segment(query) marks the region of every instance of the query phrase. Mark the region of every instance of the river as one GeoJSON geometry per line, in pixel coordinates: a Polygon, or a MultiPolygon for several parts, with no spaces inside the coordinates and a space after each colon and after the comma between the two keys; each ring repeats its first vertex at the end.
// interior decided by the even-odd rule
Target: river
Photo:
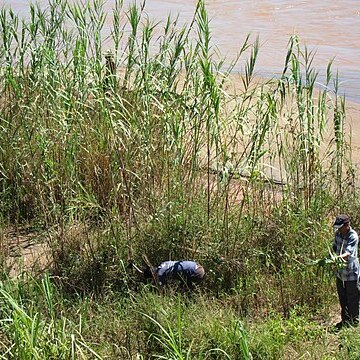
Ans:
{"type": "MultiPolygon", "coordinates": [[[[252,39],[259,35],[260,45],[260,51],[256,71],[257,76],[268,77],[276,76],[282,69],[290,36],[296,34],[302,43],[310,50],[316,51],[314,64],[323,75],[329,61],[333,59],[333,72],[339,71],[340,83],[340,90],[345,93],[346,98],[360,103],[360,1],[354,0],[343,0],[339,1],[323,0],[207,0],[207,6],[212,34],[212,43],[217,46],[221,55],[230,60],[235,58],[247,34],[251,33],[252,39]]],[[[152,20],[164,21],[169,14],[179,15],[179,24],[187,24],[191,21],[196,5],[196,0],[147,0],[145,11],[152,20]]],[[[0,0],[0,5],[11,6],[16,13],[26,16],[28,12],[28,0],[0,0]]],[[[114,5],[114,0],[107,0],[103,7],[110,13],[114,5]]],[[[105,25],[110,28],[111,16],[109,16],[105,25]]],[[[124,8],[126,9],[131,0],[124,0],[124,8]]],[[[321,87],[322,75],[317,86],[321,87]]],[[[46,4],[44,0],[39,4],[46,4]]],[[[239,67],[234,71],[240,71],[239,67]]]]}

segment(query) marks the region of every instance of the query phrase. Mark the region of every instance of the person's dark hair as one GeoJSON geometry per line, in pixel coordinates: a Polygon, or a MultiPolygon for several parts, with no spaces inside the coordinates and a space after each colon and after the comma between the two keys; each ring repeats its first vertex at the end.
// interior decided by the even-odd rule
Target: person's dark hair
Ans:
{"type": "Polygon", "coordinates": [[[149,279],[153,277],[153,276],[150,266],[145,266],[143,269],[143,275],[145,279],[149,279]]]}

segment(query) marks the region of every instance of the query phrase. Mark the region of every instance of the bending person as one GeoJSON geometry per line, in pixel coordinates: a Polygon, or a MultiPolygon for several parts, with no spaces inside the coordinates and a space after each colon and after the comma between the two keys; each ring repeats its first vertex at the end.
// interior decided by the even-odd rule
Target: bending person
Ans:
{"type": "Polygon", "coordinates": [[[203,267],[199,264],[193,261],[183,260],[179,261],[166,261],[155,267],[147,266],[144,270],[144,278],[152,278],[161,286],[167,284],[169,280],[179,280],[183,284],[185,284],[191,290],[195,285],[200,283],[203,279],[205,275],[205,271],[203,267]]]}

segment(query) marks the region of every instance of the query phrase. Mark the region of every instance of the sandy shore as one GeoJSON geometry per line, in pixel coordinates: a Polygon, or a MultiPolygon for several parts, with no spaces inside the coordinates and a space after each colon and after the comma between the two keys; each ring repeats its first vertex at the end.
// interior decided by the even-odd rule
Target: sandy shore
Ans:
{"type": "Polygon", "coordinates": [[[347,126],[346,130],[350,140],[351,140],[352,158],[357,168],[357,173],[359,177],[360,173],[360,104],[354,103],[347,100],[346,105],[347,126]]]}

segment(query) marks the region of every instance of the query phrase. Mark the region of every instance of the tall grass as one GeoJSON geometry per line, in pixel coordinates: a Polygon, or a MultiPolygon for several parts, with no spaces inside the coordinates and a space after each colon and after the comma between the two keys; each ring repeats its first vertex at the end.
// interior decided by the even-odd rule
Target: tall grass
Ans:
{"type": "Polygon", "coordinates": [[[212,299],[200,294],[190,300],[184,296],[160,295],[146,289],[126,297],[119,294],[109,293],[100,300],[77,297],[67,298],[54,283],[56,279],[46,276],[41,279],[20,279],[2,284],[0,293],[1,311],[1,328],[0,357],[4,359],[142,359],[148,358],[179,359],[243,359],[318,358],[319,354],[330,357],[336,354],[337,358],[356,358],[359,349],[357,328],[345,331],[338,337],[328,332],[326,327],[316,322],[307,308],[295,307],[286,319],[275,313],[266,316],[253,317],[252,321],[240,320],[233,299],[212,299]],[[44,286],[51,289],[48,295],[44,292],[44,286]],[[342,346],[342,352],[337,350],[338,345],[342,346]],[[47,302],[50,297],[52,305],[47,302]]]}
{"type": "MultiPolygon", "coordinates": [[[[314,53],[302,46],[296,37],[290,38],[281,79],[264,80],[256,79],[256,63],[260,49],[259,40],[245,34],[236,59],[227,66],[212,41],[210,25],[204,2],[199,1],[191,23],[180,28],[177,18],[155,23],[147,17],[145,3],[124,7],[121,0],[115,2],[112,14],[105,14],[102,1],[80,3],[63,0],[52,0],[44,7],[29,5],[29,19],[22,19],[9,8],[2,8],[0,15],[0,129],[0,171],[1,225],[32,223],[45,232],[54,258],[52,272],[61,278],[63,289],[84,294],[94,291],[98,295],[106,288],[128,292],[137,283],[126,271],[126,259],[140,260],[144,253],[155,263],[171,258],[193,258],[204,264],[207,270],[206,288],[213,296],[234,295],[241,315],[252,315],[260,308],[276,311],[288,318],[297,304],[318,309],[329,304],[329,279],[319,280],[316,269],[306,266],[307,260],[326,251],[330,235],[328,228],[329,218],[337,211],[356,211],[357,205],[349,208],[348,199],[354,196],[354,170],[350,161],[348,140],[345,135],[346,103],[338,94],[338,75],[334,76],[329,61],[325,85],[318,91],[318,72],[313,66],[314,53]],[[105,39],[104,26],[112,18],[110,35],[105,39]],[[242,68],[239,74],[232,73],[236,63],[242,68]]],[[[3,300],[16,315],[16,322],[27,331],[16,336],[35,357],[46,331],[59,331],[48,327],[37,312],[24,311],[8,292],[2,292],[3,300]]],[[[146,313],[156,330],[157,345],[162,344],[162,351],[175,351],[174,346],[181,348],[179,356],[186,357],[191,344],[180,345],[182,332],[146,313]]],[[[70,338],[60,336],[69,356],[78,351],[91,352],[83,338],[70,338]]],[[[234,325],[232,333],[245,355],[248,351],[246,337],[240,327],[234,325]]],[[[42,286],[50,318],[55,317],[51,289],[46,281],[42,286]]],[[[62,319],[62,329],[80,327],[62,319]]],[[[51,326],[61,326],[54,320],[51,326]]]]}
{"type": "Polygon", "coordinates": [[[48,274],[39,282],[28,278],[28,283],[20,281],[16,283],[9,282],[5,285],[1,284],[0,295],[2,308],[1,313],[1,329],[2,338],[0,347],[2,359],[71,359],[80,358],[85,359],[89,357],[94,358],[101,358],[95,351],[88,346],[82,336],[82,320],[80,315],[77,323],[68,319],[63,315],[56,314],[59,305],[55,302],[59,295],[53,294],[56,290],[50,280],[48,274]]]}
{"type": "MultiPolygon", "coordinates": [[[[146,20],[142,9],[133,4],[125,14],[132,30],[127,40],[120,23],[122,3],[116,3],[111,37],[115,46],[116,65],[124,69],[123,88],[109,98],[103,93],[104,70],[102,31],[106,16],[99,1],[83,6],[58,0],[50,3],[45,10],[31,4],[29,22],[18,18],[11,10],[3,9],[1,25],[2,40],[3,128],[10,140],[2,152],[3,163],[18,146],[22,149],[9,167],[2,169],[4,180],[23,174],[22,187],[13,181],[16,201],[6,201],[7,213],[28,218],[32,212],[48,217],[49,202],[57,209],[63,200],[61,210],[90,208],[98,216],[124,202],[123,196],[132,198],[133,187],[137,188],[136,198],[155,197],[159,191],[171,197],[171,187],[177,186],[198,189],[192,186],[203,176],[199,168],[206,167],[207,215],[211,217],[212,184],[211,177],[212,171],[223,172],[224,165],[232,163],[231,173],[248,174],[251,179],[269,175],[267,168],[283,166],[280,175],[287,187],[301,187],[299,196],[311,199],[315,180],[328,172],[328,167],[316,165],[321,161],[319,150],[320,144],[325,150],[324,158],[335,157],[338,185],[343,172],[343,143],[340,138],[344,108],[336,96],[333,104],[329,93],[323,93],[316,105],[314,85],[318,74],[311,66],[313,55],[292,40],[281,81],[277,90],[276,83],[250,88],[259,47],[257,40],[251,47],[250,59],[244,64],[243,90],[235,97],[223,90],[225,79],[213,46],[205,6],[199,1],[192,27],[176,32],[176,22],[169,18],[163,29],[158,53],[150,54],[149,49],[155,46],[154,34],[161,27],[146,20]],[[117,189],[124,181],[116,170],[122,161],[131,184],[128,189],[117,189]],[[332,115],[329,107],[334,110],[334,136],[323,140],[323,132],[332,115]],[[286,131],[282,138],[277,137],[277,147],[270,146],[280,127],[291,128],[290,140],[286,131]],[[120,41],[125,43],[126,51],[120,54],[120,41]],[[333,138],[337,147],[326,148],[333,138]],[[179,75],[182,70],[184,80],[179,84],[179,75]],[[197,38],[191,39],[190,34],[196,30],[197,38]],[[45,183],[46,193],[42,184],[34,185],[41,180],[45,183]],[[26,181],[30,173],[36,178],[26,181]],[[20,195],[22,189],[27,196],[20,195]]],[[[248,36],[239,53],[244,54],[250,45],[248,36]]],[[[219,195],[215,194],[215,198],[227,196],[230,189],[219,195]]],[[[8,196],[12,189],[10,185],[3,190],[8,196]]]]}

